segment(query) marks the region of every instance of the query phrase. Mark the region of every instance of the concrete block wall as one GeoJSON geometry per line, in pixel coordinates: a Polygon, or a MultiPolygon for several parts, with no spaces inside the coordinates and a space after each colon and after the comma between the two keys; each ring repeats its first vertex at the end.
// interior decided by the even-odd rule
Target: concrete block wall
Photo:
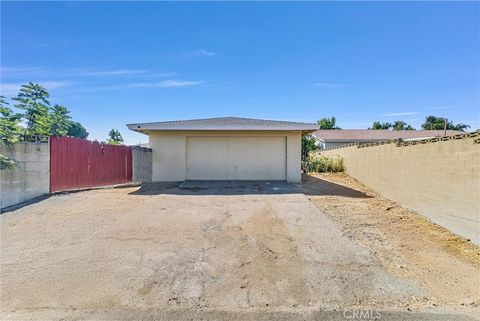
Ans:
{"type": "Polygon", "coordinates": [[[19,166],[12,170],[0,170],[0,208],[4,208],[49,193],[50,175],[50,156],[48,143],[35,143],[26,142],[22,143],[16,143],[13,147],[8,147],[0,143],[0,153],[16,160],[19,166]]]}
{"type": "Polygon", "coordinates": [[[398,146],[394,143],[364,147],[352,146],[324,151],[320,151],[321,155],[342,157],[348,174],[388,198],[427,217],[432,221],[480,245],[479,227],[480,207],[480,132],[463,136],[459,139],[411,144],[406,144],[398,146]]]}
{"type": "Polygon", "coordinates": [[[133,182],[152,182],[152,150],[153,149],[135,146],[132,149],[133,182]]]}

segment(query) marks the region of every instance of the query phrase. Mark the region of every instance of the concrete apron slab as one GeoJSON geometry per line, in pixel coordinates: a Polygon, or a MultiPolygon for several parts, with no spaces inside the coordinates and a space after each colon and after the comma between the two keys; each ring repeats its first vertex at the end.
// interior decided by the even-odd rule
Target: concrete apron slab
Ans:
{"type": "Polygon", "coordinates": [[[298,184],[287,183],[286,181],[236,181],[220,180],[214,181],[188,180],[183,182],[179,183],[178,188],[182,190],[202,190],[209,191],[209,194],[219,193],[219,195],[223,194],[226,192],[242,194],[275,194],[294,193],[298,193],[298,184]]]}
{"type": "MultiPolygon", "coordinates": [[[[295,192],[258,194],[252,193],[225,195],[212,193],[207,186],[208,193],[196,195],[166,194],[139,196],[122,195],[121,203],[106,191],[92,191],[60,198],[61,204],[51,197],[38,211],[39,219],[35,218],[35,207],[24,213],[38,229],[22,236],[23,223],[16,220],[14,230],[3,229],[3,240],[14,240],[9,247],[2,247],[2,282],[3,292],[2,315],[6,318],[45,311],[54,315],[59,311],[71,311],[72,316],[104,313],[121,318],[115,311],[135,311],[147,317],[152,310],[157,319],[182,319],[199,316],[214,320],[226,317],[261,320],[258,308],[269,315],[278,310],[278,319],[295,319],[294,315],[313,317],[318,313],[326,320],[342,320],[339,313],[317,312],[351,309],[404,310],[415,296],[422,296],[422,289],[408,281],[388,273],[368,250],[344,237],[336,225],[303,195],[295,192]],[[64,215],[62,208],[74,209],[78,202],[95,204],[92,209],[83,206],[79,215],[64,215]],[[108,196],[110,204],[104,205],[99,200],[108,196]],[[48,220],[48,226],[61,228],[43,228],[48,220]],[[55,211],[62,212],[57,218],[55,211]]],[[[7,215],[2,225],[8,226],[16,215],[7,215]]],[[[431,316],[420,320],[447,320],[431,316]]],[[[248,186],[240,190],[253,190],[257,187],[248,186]]]]}

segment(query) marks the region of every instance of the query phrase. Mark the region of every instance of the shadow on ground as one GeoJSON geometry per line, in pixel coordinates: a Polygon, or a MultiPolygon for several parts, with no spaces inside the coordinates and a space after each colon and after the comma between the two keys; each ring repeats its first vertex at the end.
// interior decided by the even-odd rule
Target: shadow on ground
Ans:
{"type": "Polygon", "coordinates": [[[49,195],[45,195],[34,198],[17,204],[0,209],[0,215],[5,213],[12,212],[27,206],[38,203],[42,201],[51,197],[50,193],[49,195]]]}
{"type": "Polygon", "coordinates": [[[315,196],[339,196],[351,198],[370,198],[372,197],[358,190],[338,184],[327,181],[320,178],[305,174],[302,177],[301,192],[306,195],[315,196]]]}
{"type": "Polygon", "coordinates": [[[263,194],[292,194],[299,193],[299,188],[297,185],[288,183],[284,181],[185,181],[183,182],[171,182],[143,183],[141,188],[128,194],[139,195],[157,195],[162,194],[185,195],[240,195],[263,194]]]}
{"type": "Polygon", "coordinates": [[[283,181],[196,181],[174,182],[143,183],[139,189],[128,194],[137,195],[158,195],[162,194],[181,195],[242,195],[283,194],[295,194],[337,196],[341,196],[353,198],[370,198],[367,194],[354,189],[326,181],[316,177],[304,175],[302,179],[302,184],[294,184],[283,181]]]}

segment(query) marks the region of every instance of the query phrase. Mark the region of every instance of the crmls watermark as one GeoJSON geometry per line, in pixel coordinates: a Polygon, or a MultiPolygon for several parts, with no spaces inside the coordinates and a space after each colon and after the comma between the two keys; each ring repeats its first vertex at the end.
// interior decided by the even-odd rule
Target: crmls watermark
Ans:
{"type": "Polygon", "coordinates": [[[344,310],[343,312],[343,316],[345,319],[352,320],[374,320],[381,319],[382,316],[381,313],[375,310],[371,309],[358,309],[354,310],[344,310]]]}

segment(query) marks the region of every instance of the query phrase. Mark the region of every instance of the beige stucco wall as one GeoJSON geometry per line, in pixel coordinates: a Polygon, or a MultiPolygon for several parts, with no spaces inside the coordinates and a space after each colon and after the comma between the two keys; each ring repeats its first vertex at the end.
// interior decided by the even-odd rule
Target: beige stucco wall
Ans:
{"type": "Polygon", "coordinates": [[[383,145],[360,148],[354,146],[324,151],[320,154],[343,157],[347,173],[385,196],[427,217],[436,223],[479,244],[480,188],[480,144],[474,142],[478,137],[435,142],[397,147],[394,143],[383,145]]]}
{"type": "MultiPolygon", "coordinates": [[[[152,172],[152,181],[182,181],[186,179],[187,141],[187,137],[198,136],[225,136],[230,137],[235,136],[264,137],[277,136],[286,137],[287,158],[286,171],[287,182],[301,182],[301,131],[152,131],[147,134],[149,134],[149,146],[153,149],[152,156],[153,161],[152,172]]],[[[250,155],[253,159],[256,155],[250,155]]]]}

